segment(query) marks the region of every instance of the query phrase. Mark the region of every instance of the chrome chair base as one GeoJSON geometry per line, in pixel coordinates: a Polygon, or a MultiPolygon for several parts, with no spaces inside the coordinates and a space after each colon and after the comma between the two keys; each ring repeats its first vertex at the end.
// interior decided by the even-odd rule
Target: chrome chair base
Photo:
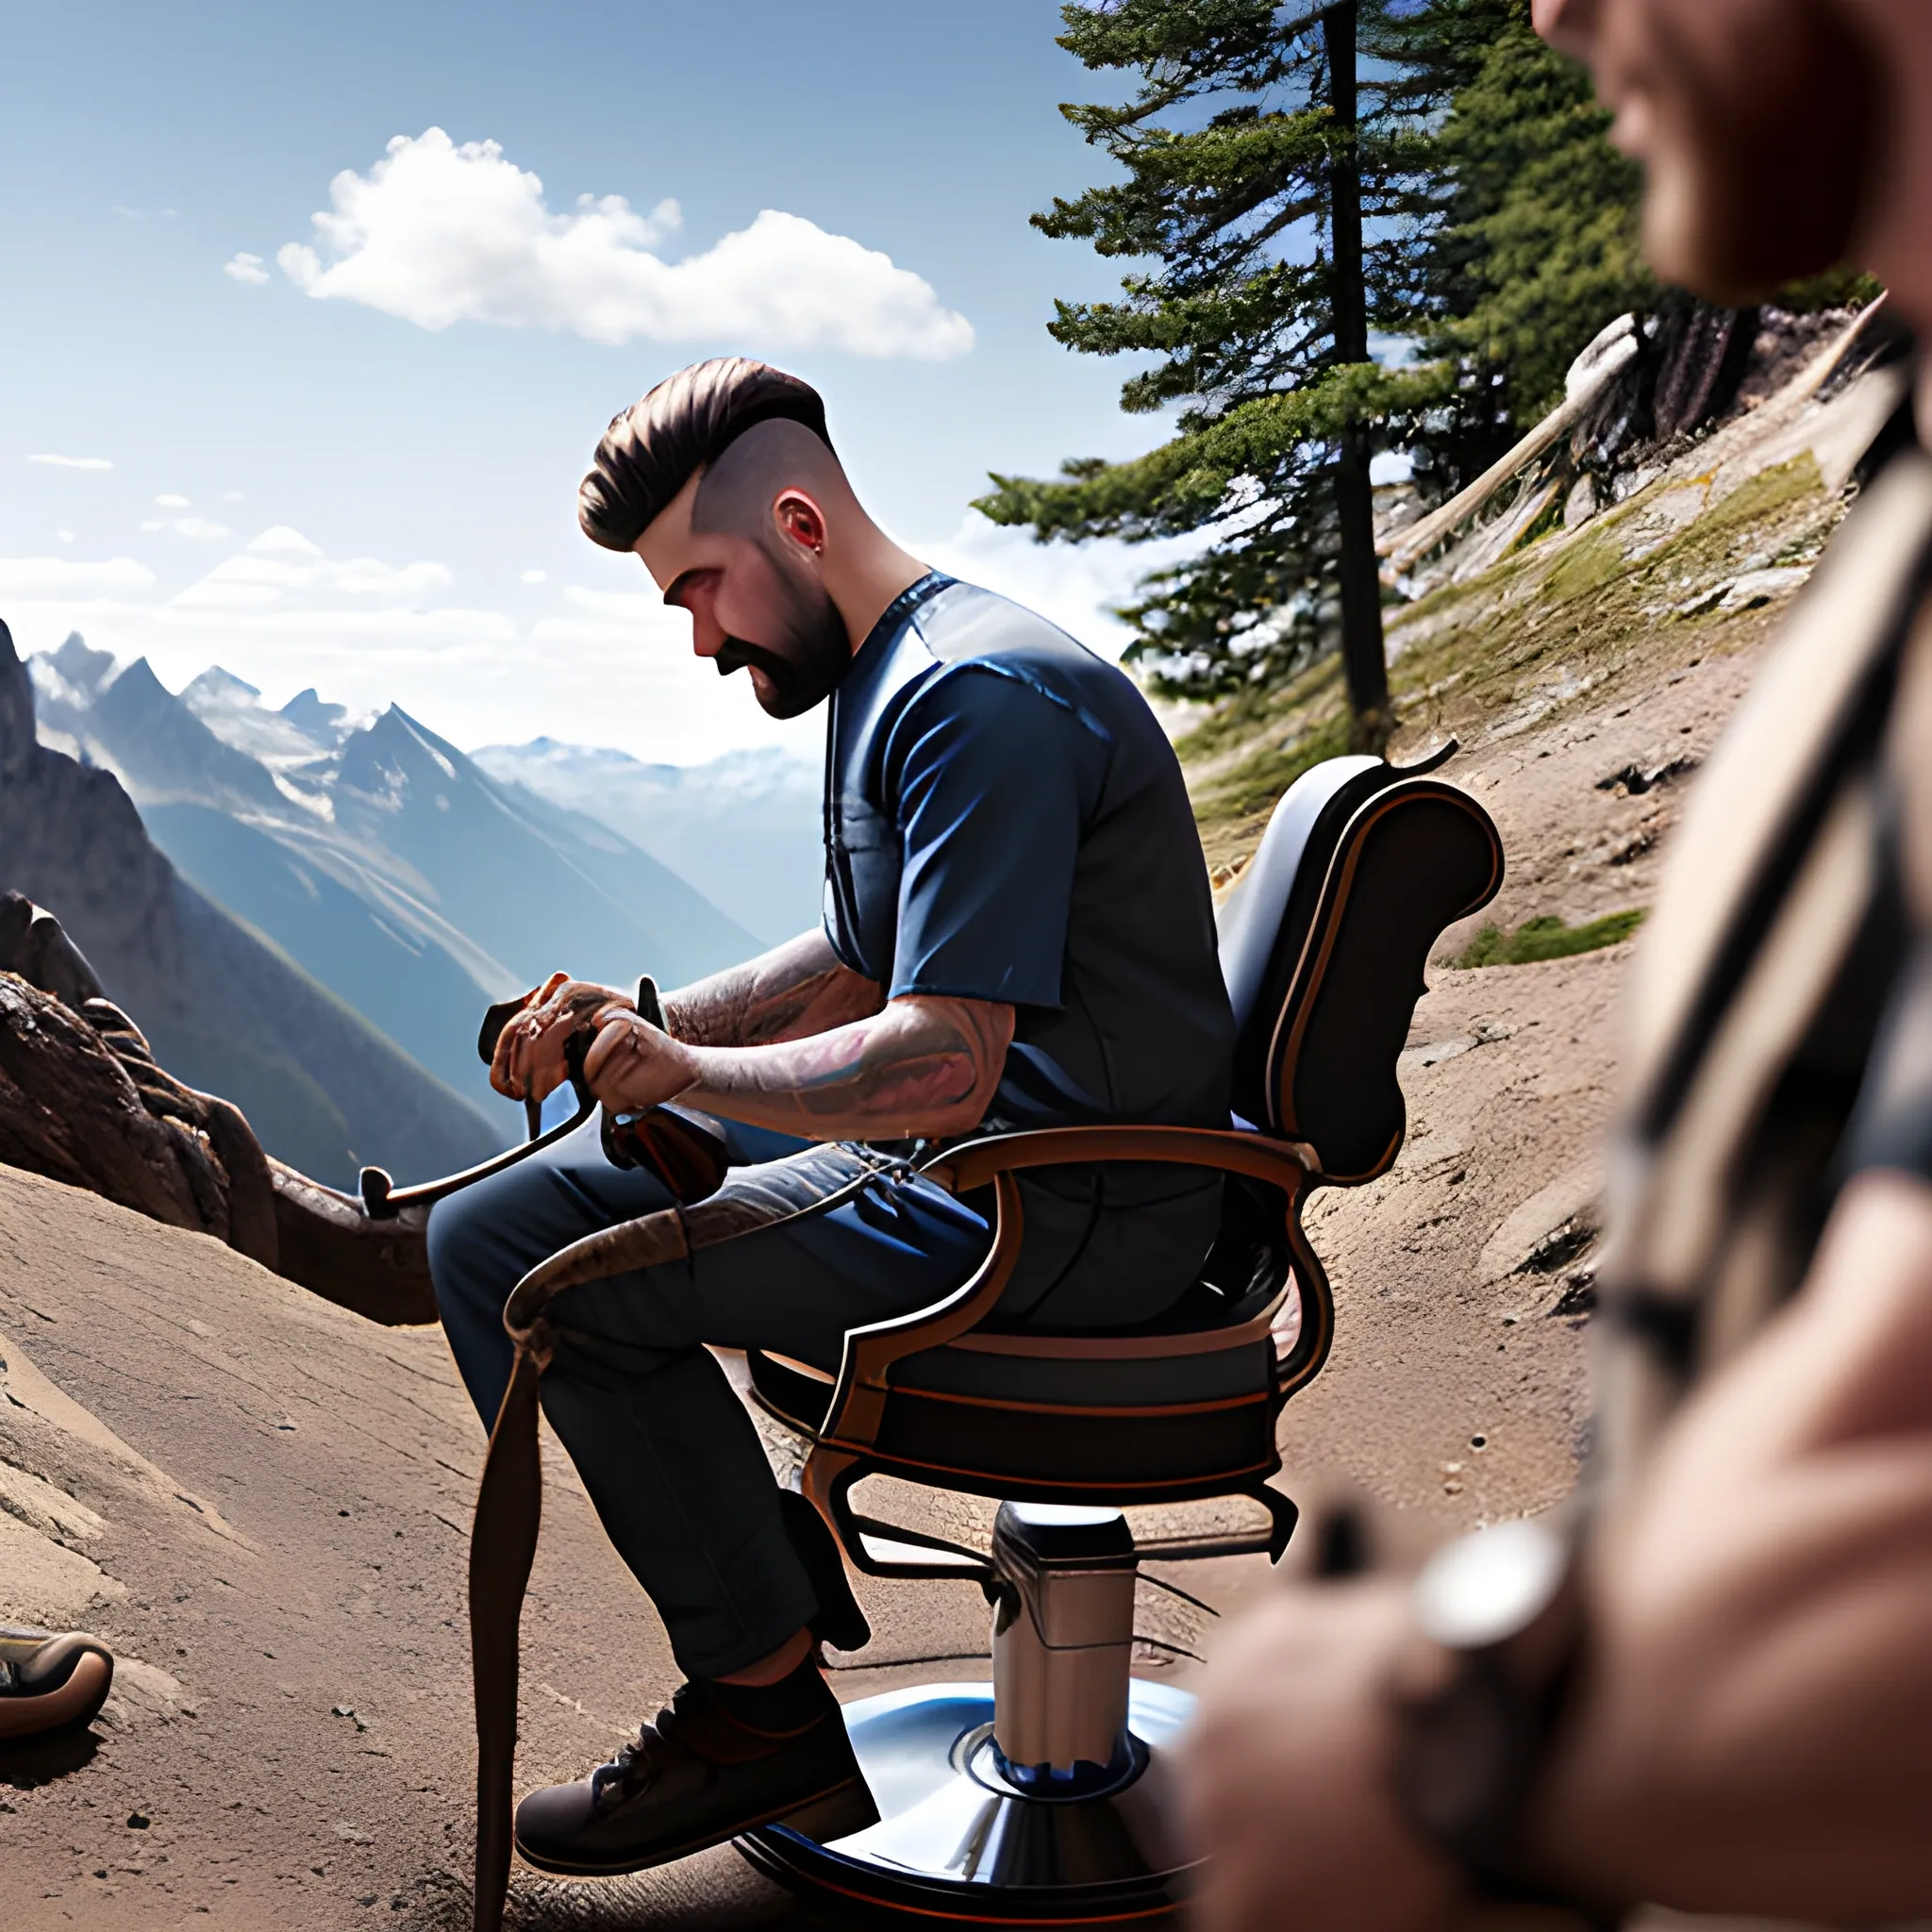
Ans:
{"type": "Polygon", "coordinates": [[[1160,1916],[1180,1904],[1190,1868],[1172,1844],[1165,1748],[1192,1709],[1191,1696],[1165,1686],[1136,1681],[1131,1685],[1127,1748],[1095,1785],[1059,1792],[1023,1788],[1008,1775],[992,1742],[993,1687],[989,1683],[920,1686],[868,1698],[844,1707],[848,1731],[881,1815],[877,1825],[826,1844],[785,1825],[762,1826],[735,1841],[751,1864],[793,1891],[826,1905],[880,1917],[913,1916],[984,1925],[1067,1925],[1160,1916]]]}

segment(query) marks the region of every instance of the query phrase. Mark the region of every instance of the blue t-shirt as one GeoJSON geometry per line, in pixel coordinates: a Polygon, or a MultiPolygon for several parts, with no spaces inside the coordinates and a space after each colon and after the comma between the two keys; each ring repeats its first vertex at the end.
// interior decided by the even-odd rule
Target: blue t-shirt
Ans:
{"type": "MultiPolygon", "coordinates": [[[[835,691],[827,728],[825,932],[841,961],[888,990],[1012,1004],[1017,1026],[986,1126],[1019,1128],[1107,1122],[1226,1126],[1234,1024],[1217,959],[1211,900],[1197,832],[1175,755],[1133,682],[1037,615],[985,591],[933,574],[908,589],[883,614],[835,691]]],[[[1059,1327],[1124,1325],[1158,1313],[1189,1287],[1218,1225],[1219,1185],[1197,1171],[1139,1167],[1050,1170],[1024,1183],[1028,1237],[1007,1307],[1059,1327]]]]}

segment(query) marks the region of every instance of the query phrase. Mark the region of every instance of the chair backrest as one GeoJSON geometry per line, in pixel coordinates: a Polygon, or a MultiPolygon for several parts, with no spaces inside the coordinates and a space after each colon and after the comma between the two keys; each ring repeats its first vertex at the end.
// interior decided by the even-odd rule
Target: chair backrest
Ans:
{"type": "Polygon", "coordinates": [[[1505,858],[1494,824],[1473,797],[1428,776],[1449,753],[1407,771],[1366,756],[1331,759],[1306,773],[1279,802],[1254,858],[1221,911],[1219,951],[1237,1021],[1234,1104],[1237,1112],[1270,1132],[1312,1145],[1325,1181],[1354,1185],[1385,1172],[1401,1147],[1407,1115],[1395,1068],[1424,981],[1427,952],[1447,926],[1489,903],[1502,884],[1505,858]]]}

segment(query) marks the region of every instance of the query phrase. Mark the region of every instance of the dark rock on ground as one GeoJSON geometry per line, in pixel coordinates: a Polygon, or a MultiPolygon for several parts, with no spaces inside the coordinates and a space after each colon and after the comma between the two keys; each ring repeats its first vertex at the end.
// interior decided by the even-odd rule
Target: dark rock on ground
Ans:
{"type": "Polygon", "coordinates": [[[102,997],[89,963],[52,917],[16,893],[0,893],[0,1163],[87,1190],[168,1225],[202,1232],[345,1307],[387,1324],[435,1321],[420,1210],[372,1224],[354,1201],[266,1157],[243,1114],[227,1101],[189,1088],[159,1066],[146,1039],[121,1008],[102,997]]]}

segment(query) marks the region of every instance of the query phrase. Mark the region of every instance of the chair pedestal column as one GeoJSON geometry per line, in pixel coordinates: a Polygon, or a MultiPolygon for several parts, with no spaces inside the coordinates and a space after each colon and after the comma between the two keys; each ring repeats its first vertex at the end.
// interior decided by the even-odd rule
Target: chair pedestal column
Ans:
{"type": "Polygon", "coordinates": [[[1193,1700],[1175,1689],[1129,1679],[1137,1558],[1131,1535],[1119,1511],[1008,1504],[1001,1506],[992,1544],[993,1682],[918,1685],[846,1705],[847,1729],[881,1816],[877,1825],[824,1844],[786,1824],[760,1827],[737,1841],[752,1863],[793,1890],[838,1905],[969,1924],[1083,1924],[1158,1917],[1181,1900],[1188,1868],[1168,1836],[1174,1807],[1164,1749],[1186,1720],[1193,1700]]]}
{"type": "Polygon", "coordinates": [[[1046,1790],[1103,1783],[1118,1775],[1126,1740],[1137,1561],[1132,1535],[1121,1511],[1006,1503],[998,1513],[991,1548],[998,1579],[992,1646],[995,1713],[993,1735],[1004,1774],[1024,1789],[1046,1790]]]}

